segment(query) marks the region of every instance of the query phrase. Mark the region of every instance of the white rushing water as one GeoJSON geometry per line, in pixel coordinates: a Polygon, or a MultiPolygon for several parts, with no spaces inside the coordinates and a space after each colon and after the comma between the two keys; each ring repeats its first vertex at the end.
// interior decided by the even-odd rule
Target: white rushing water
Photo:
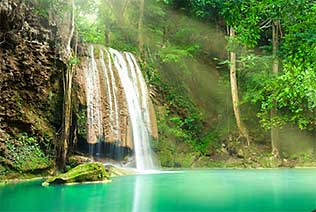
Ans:
{"type": "MultiPolygon", "coordinates": [[[[105,135],[108,130],[103,131],[103,123],[110,128],[111,137],[114,141],[111,147],[116,146],[120,147],[123,134],[128,137],[127,132],[120,132],[120,109],[118,93],[119,93],[118,83],[122,85],[125,98],[123,98],[126,103],[128,111],[129,125],[131,129],[131,134],[135,155],[136,167],[138,171],[153,170],[155,167],[150,145],[151,139],[151,123],[149,107],[149,99],[147,87],[136,59],[132,53],[122,53],[114,49],[99,48],[100,52],[98,60],[96,62],[93,45],[89,47],[90,57],[88,63],[88,68],[85,75],[86,81],[87,113],[88,139],[88,143],[93,144],[97,143],[103,139],[106,143],[105,135]],[[102,111],[103,97],[100,95],[105,93],[107,102],[102,111]],[[101,78],[103,82],[104,86],[101,86],[101,78]],[[109,110],[104,112],[105,108],[109,110]],[[110,114],[108,116],[102,113],[110,114]]],[[[115,148],[107,151],[116,151],[115,148]]],[[[102,151],[100,148],[98,151],[102,151]]]]}
{"type": "Polygon", "coordinates": [[[108,66],[110,74],[111,81],[112,85],[112,91],[114,104],[115,118],[115,122],[116,126],[115,133],[116,133],[118,137],[120,133],[119,130],[120,130],[119,125],[119,107],[117,99],[117,87],[113,71],[112,67],[111,56],[109,52],[105,49],[105,50],[107,54],[108,62],[108,66]]]}
{"type": "MultiPolygon", "coordinates": [[[[124,89],[125,95],[127,102],[128,109],[131,122],[132,132],[136,162],[136,166],[138,170],[143,170],[154,169],[154,163],[150,146],[150,140],[151,138],[149,130],[146,125],[145,116],[144,118],[142,110],[146,110],[149,114],[149,108],[142,108],[141,103],[141,94],[139,90],[138,82],[136,76],[135,65],[130,62],[128,67],[124,55],[118,51],[113,49],[110,49],[114,64],[118,72],[119,77],[124,89]]],[[[127,61],[130,61],[128,58],[127,61]]]]}
{"type": "Polygon", "coordinates": [[[129,56],[133,63],[135,68],[137,78],[139,85],[141,97],[141,101],[142,111],[144,118],[145,123],[148,130],[151,130],[150,116],[149,111],[149,103],[148,105],[149,99],[149,94],[147,88],[147,86],[140,69],[136,60],[133,54],[129,53],[125,53],[128,55],[126,56],[129,56]]]}
{"type": "Polygon", "coordinates": [[[88,71],[85,72],[86,76],[86,84],[85,82],[86,88],[87,110],[87,119],[88,139],[90,143],[96,143],[98,142],[98,138],[102,135],[102,114],[101,109],[100,86],[100,82],[99,73],[94,56],[94,50],[93,46],[90,46],[89,49],[90,58],[88,62],[88,71]]]}
{"type": "Polygon", "coordinates": [[[101,65],[106,82],[106,93],[109,101],[109,106],[110,122],[109,124],[112,131],[113,131],[114,114],[113,107],[112,95],[113,95],[112,91],[110,87],[110,82],[107,69],[104,60],[104,54],[102,49],[100,49],[100,59],[101,65]]]}

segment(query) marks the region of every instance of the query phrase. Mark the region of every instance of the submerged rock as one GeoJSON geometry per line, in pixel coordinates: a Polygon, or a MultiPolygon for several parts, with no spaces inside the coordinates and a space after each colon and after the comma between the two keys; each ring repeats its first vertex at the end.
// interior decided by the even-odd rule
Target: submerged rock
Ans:
{"type": "Polygon", "coordinates": [[[105,169],[104,165],[101,163],[97,162],[94,162],[90,163],[82,164],[76,167],[65,173],[52,177],[48,179],[41,185],[46,186],[47,186],[51,184],[64,184],[75,183],[90,182],[101,181],[108,182],[110,181],[109,174],[105,169]]]}

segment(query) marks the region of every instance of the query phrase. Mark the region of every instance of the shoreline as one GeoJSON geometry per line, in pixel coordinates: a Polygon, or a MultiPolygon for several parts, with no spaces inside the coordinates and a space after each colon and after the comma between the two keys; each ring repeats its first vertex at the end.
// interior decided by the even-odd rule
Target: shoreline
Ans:
{"type": "MultiPolygon", "coordinates": [[[[158,170],[157,171],[161,173],[172,171],[197,171],[202,170],[200,171],[213,170],[266,170],[287,169],[291,170],[298,169],[316,169],[316,166],[303,166],[291,167],[287,167],[283,166],[285,167],[262,167],[252,168],[232,167],[216,167],[186,168],[166,168],[158,170]]],[[[49,175],[45,176],[37,177],[26,178],[22,178],[6,179],[0,180],[0,186],[4,186],[10,184],[15,184],[19,183],[28,182],[39,180],[44,180],[49,177],[53,177],[49,175]]],[[[97,181],[95,182],[91,182],[71,183],[66,185],[69,185],[80,184],[101,183],[105,181],[97,181]]],[[[136,175],[139,174],[143,174],[141,173],[137,173],[136,175]]],[[[151,173],[147,173],[145,174],[149,174],[151,173]]]]}

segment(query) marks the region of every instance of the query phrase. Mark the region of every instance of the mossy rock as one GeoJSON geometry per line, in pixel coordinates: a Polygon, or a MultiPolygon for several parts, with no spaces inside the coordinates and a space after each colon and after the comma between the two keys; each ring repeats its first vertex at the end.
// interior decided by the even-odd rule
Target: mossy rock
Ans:
{"type": "Polygon", "coordinates": [[[110,182],[109,173],[107,173],[103,164],[98,162],[92,162],[94,163],[90,163],[82,164],[72,169],[65,173],[50,178],[45,181],[42,185],[47,186],[51,184],[66,184],[75,183],[92,182],[101,181],[106,182],[110,182]]]}
{"type": "Polygon", "coordinates": [[[91,158],[79,155],[73,155],[69,157],[69,161],[68,164],[69,164],[71,168],[73,168],[79,165],[87,163],[93,162],[91,158]]]}

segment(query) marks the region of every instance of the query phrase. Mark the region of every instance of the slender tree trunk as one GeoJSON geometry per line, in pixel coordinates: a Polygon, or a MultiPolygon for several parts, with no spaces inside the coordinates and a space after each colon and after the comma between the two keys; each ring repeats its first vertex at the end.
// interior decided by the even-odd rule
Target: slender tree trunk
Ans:
{"type": "MultiPolygon", "coordinates": [[[[272,69],[273,75],[277,75],[279,71],[279,60],[277,56],[278,46],[279,40],[278,42],[279,30],[279,21],[274,21],[272,25],[272,36],[273,56],[273,65],[272,69]]],[[[279,130],[277,127],[273,126],[271,128],[271,141],[272,153],[274,157],[278,158],[280,157],[279,150],[280,146],[279,141],[279,130]]],[[[272,108],[271,113],[271,121],[277,113],[277,112],[276,108],[272,108]]],[[[276,103],[275,100],[272,102],[276,103]]]]}
{"type": "Polygon", "coordinates": [[[144,8],[144,0],[139,0],[140,5],[139,12],[138,30],[138,42],[139,50],[142,54],[144,51],[144,46],[143,29],[143,24],[144,8]]]}
{"type": "Polygon", "coordinates": [[[129,1],[130,0],[125,0],[125,1],[122,8],[121,13],[121,14],[124,18],[125,12],[126,11],[129,1]]]}
{"type": "MultiPolygon", "coordinates": [[[[110,8],[116,20],[116,24],[124,36],[126,41],[129,41],[130,39],[128,35],[129,28],[127,28],[128,24],[126,22],[125,18],[125,14],[127,10],[129,2],[129,0],[125,0],[125,2],[120,1],[116,0],[107,0],[108,4],[107,6],[110,8]],[[117,3],[120,2],[120,4],[117,3]]],[[[105,39],[109,39],[107,40],[110,41],[111,30],[112,26],[108,27],[108,37],[105,39]]]]}
{"type": "MultiPolygon", "coordinates": [[[[233,107],[234,114],[235,116],[236,122],[240,135],[241,136],[245,138],[246,138],[248,146],[249,144],[250,146],[250,140],[249,136],[248,131],[241,119],[239,107],[238,87],[237,86],[236,67],[236,54],[233,49],[230,52],[230,75],[231,91],[233,107]]],[[[233,28],[231,27],[230,26],[229,33],[231,38],[234,38],[235,36],[235,32],[233,28]]]]}
{"type": "Polygon", "coordinates": [[[107,46],[111,46],[111,33],[110,29],[106,29],[108,30],[105,32],[105,43],[107,46]]]}
{"type": "MultiPolygon", "coordinates": [[[[71,97],[72,98],[70,102],[72,106],[71,107],[70,114],[71,112],[71,119],[70,128],[71,132],[69,136],[69,139],[70,145],[67,146],[71,146],[70,150],[68,152],[72,153],[75,150],[77,143],[78,121],[76,114],[78,113],[78,108],[77,97],[75,96],[79,96],[76,93],[72,92],[71,97]]],[[[73,54],[77,59],[78,55],[78,45],[79,33],[77,30],[74,38],[74,50],[73,54]]],[[[72,65],[72,69],[71,78],[73,78],[73,73],[76,72],[76,66],[74,65],[72,65]]]]}
{"type": "Polygon", "coordinates": [[[61,143],[59,147],[59,149],[58,166],[59,170],[63,170],[65,166],[67,158],[68,149],[70,141],[70,131],[72,118],[71,115],[71,99],[72,91],[71,93],[72,87],[72,78],[73,66],[69,66],[71,67],[67,68],[66,72],[64,76],[64,95],[63,116],[63,123],[62,136],[61,143]]]}
{"type": "MultiPolygon", "coordinates": [[[[63,113],[62,136],[59,143],[58,148],[57,165],[59,170],[63,170],[66,164],[68,149],[70,142],[70,131],[72,119],[71,115],[72,107],[72,91],[72,78],[73,74],[74,66],[70,64],[65,71],[63,80],[64,96],[63,113]]],[[[71,42],[73,37],[75,25],[74,26],[75,7],[74,0],[71,1],[72,9],[71,16],[71,20],[69,35],[66,45],[67,55],[69,61],[71,58],[72,51],[71,50],[71,42]]]]}
{"type": "MultiPolygon", "coordinates": [[[[125,14],[127,10],[129,2],[129,0],[125,0],[122,5],[122,8],[120,9],[117,8],[115,2],[116,0],[112,1],[110,1],[109,0],[108,5],[112,11],[116,19],[117,23],[117,24],[122,31],[126,37],[127,40],[128,38],[125,32],[126,31],[125,26],[126,26],[125,19],[125,14]]],[[[105,43],[107,46],[111,46],[111,42],[112,26],[107,23],[105,23],[105,33],[104,31],[105,39],[105,43]]]]}
{"type": "Polygon", "coordinates": [[[72,0],[71,3],[72,7],[71,18],[71,23],[70,30],[69,34],[66,48],[68,56],[69,57],[70,57],[71,51],[71,41],[72,41],[75,28],[75,5],[74,0],[72,0]]]}

